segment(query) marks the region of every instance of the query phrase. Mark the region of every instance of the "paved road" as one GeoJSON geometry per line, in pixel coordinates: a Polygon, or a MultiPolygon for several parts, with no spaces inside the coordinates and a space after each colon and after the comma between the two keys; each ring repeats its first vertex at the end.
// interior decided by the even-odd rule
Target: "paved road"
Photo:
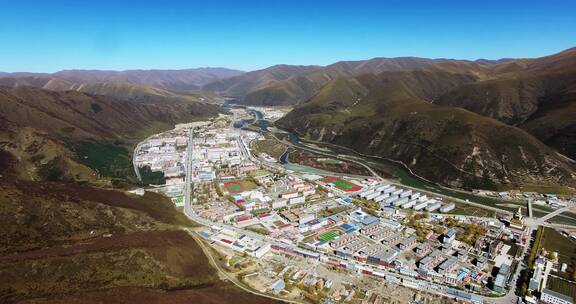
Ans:
{"type": "Polygon", "coordinates": [[[133,158],[132,160],[134,171],[139,181],[142,181],[141,175],[137,165],[136,162],[136,157],[137,153],[140,149],[143,144],[151,138],[155,136],[157,134],[155,134],[148,137],[142,141],[137,144],[133,152],[133,158]]]}
{"type": "MultiPolygon", "coordinates": [[[[514,274],[510,282],[510,288],[506,294],[502,297],[493,300],[494,303],[501,304],[512,304],[517,303],[518,299],[517,295],[515,293],[517,281],[520,275],[520,272],[525,268],[523,260],[527,253],[530,248],[529,243],[530,245],[530,236],[526,242],[523,248],[522,254],[521,254],[519,259],[517,259],[518,265],[514,274]]],[[[534,229],[533,225],[529,227],[528,235],[531,236],[534,229]]]]}
{"type": "Polygon", "coordinates": [[[139,181],[142,181],[141,175],[138,167],[136,161],[136,157],[137,153],[140,149],[142,145],[147,139],[143,141],[139,143],[138,143],[134,150],[133,155],[133,162],[132,160],[134,171],[139,181]]]}
{"type": "Polygon", "coordinates": [[[569,206],[562,208],[548,214],[542,217],[537,219],[537,224],[542,224],[548,220],[562,213],[570,210],[576,208],[573,206],[569,206]]]}

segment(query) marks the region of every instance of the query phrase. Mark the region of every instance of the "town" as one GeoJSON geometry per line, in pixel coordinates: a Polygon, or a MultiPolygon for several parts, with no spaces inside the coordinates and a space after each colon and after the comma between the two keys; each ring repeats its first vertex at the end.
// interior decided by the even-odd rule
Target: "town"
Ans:
{"type": "MultiPolygon", "coordinates": [[[[340,302],[385,303],[392,295],[406,302],[440,302],[445,298],[474,303],[502,303],[515,298],[516,284],[533,242],[538,242],[538,232],[534,241],[535,220],[526,219],[522,207],[510,212],[487,210],[424,191],[420,191],[380,177],[312,170],[292,170],[285,160],[255,149],[257,145],[270,141],[270,136],[248,126],[281,117],[282,111],[263,108],[230,108],[231,114],[205,123],[183,126],[154,136],[141,143],[135,152],[134,164],[137,171],[149,177],[160,171],[163,183],[146,190],[164,193],[189,217],[203,226],[194,232],[220,255],[224,268],[240,282],[255,290],[293,300],[340,302]],[[463,212],[471,207],[474,213],[463,212]]],[[[555,253],[546,253],[532,258],[528,266],[535,269],[527,284],[525,299],[533,304],[540,300],[546,303],[573,303],[571,297],[545,287],[551,268],[566,272],[567,265],[553,258],[555,253]]],[[[522,198],[539,205],[546,205],[558,209],[558,214],[574,205],[574,201],[551,195],[540,197],[535,193],[528,193],[475,191],[478,195],[522,198]]]]}

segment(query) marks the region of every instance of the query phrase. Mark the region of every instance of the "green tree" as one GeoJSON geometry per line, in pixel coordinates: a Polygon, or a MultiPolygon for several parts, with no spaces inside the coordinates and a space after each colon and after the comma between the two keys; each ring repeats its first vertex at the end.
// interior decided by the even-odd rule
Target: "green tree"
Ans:
{"type": "Polygon", "coordinates": [[[138,169],[140,173],[142,180],[142,184],[147,185],[153,184],[154,185],[160,185],[165,184],[165,177],[163,172],[159,171],[152,171],[150,167],[149,166],[145,166],[143,167],[139,167],[138,169]]]}

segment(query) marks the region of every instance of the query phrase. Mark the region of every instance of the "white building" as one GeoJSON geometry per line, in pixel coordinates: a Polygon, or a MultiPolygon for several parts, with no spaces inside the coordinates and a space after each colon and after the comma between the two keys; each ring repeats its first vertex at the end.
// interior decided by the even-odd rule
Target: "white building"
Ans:
{"type": "Polygon", "coordinates": [[[302,216],[299,220],[299,224],[304,224],[309,222],[315,219],[315,215],[311,213],[310,213],[302,216]]]}
{"type": "Polygon", "coordinates": [[[272,207],[273,209],[277,209],[282,208],[287,206],[287,200],[277,200],[272,202],[272,207]]]}
{"type": "Polygon", "coordinates": [[[541,299],[544,303],[557,304],[572,304],[574,303],[572,297],[544,288],[542,291],[541,295],[541,299]]]}
{"type": "Polygon", "coordinates": [[[450,203],[445,205],[440,208],[440,212],[445,213],[452,211],[455,207],[455,204],[454,203],[450,203]]]}
{"type": "Polygon", "coordinates": [[[299,197],[290,198],[289,201],[289,205],[301,204],[305,202],[305,197],[303,196],[297,196],[299,197]]]}

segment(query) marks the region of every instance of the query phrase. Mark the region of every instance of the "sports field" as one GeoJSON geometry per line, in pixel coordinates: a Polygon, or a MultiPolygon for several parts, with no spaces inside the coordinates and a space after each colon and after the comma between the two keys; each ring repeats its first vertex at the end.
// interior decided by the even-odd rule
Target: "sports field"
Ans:
{"type": "Polygon", "coordinates": [[[240,193],[244,191],[244,188],[240,182],[236,181],[230,181],[224,183],[224,187],[227,192],[234,194],[240,193]]]}
{"type": "Polygon", "coordinates": [[[351,182],[335,177],[328,177],[323,179],[323,182],[327,184],[332,184],[337,188],[344,191],[349,192],[354,192],[358,191],[362,189],[362,187],[351,182]]]}
{"type": "Polygon", "coordinates": [[[332,230],[322,234],[317,237],[318,240],[323,242],[327,242],[331,240],[340,235],[340,232],[336,230],[332,230]]]}
{"type": "Polygon", "coordinates": [[[254,190],[259,186],[252,181],[248,179],[243,179],[245,180],[238,180],[225,182],[223,185],[224,190],[230,194],[237,194],[246,191],[254,190]]]}

